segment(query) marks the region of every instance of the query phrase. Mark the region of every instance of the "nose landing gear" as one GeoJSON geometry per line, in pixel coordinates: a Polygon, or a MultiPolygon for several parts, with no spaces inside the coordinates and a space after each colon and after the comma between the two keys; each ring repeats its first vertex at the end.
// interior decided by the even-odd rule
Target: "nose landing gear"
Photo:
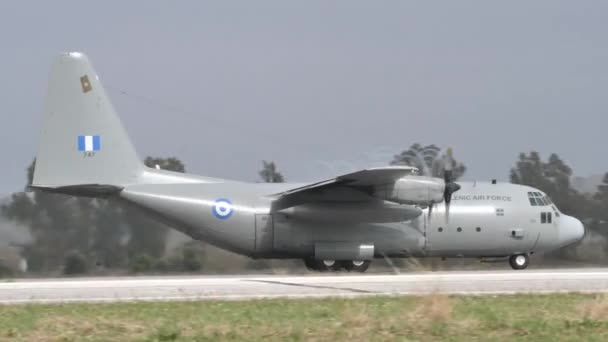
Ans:
{"type": "Polygon", "coordinates": [[[516,270],[522,270],[527,268],[529,264],[529,256],[526,254],[515,254],[517,255],[512,255],[509,259],[509,263],[512,268],[516,270]]]}

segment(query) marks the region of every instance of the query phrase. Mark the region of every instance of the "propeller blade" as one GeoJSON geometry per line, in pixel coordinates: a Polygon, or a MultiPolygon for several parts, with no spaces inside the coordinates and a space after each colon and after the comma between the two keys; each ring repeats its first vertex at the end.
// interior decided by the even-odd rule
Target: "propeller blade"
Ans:
{"type": "Polygon", "coordinates": [[[453,152],[451,147],[449,148],[448,148],[446,153],[444,156],[443,160],[444,180],[446,184],[452,182],[453,180],[453,152]]]}
{"type": "Polygon", "coordinates": [[[454,192],[458,191],[461,187],[453,181],[453,170],[452,170],[454,162],[453,157],[453,152],[452,148],[448,148],[446,154],[444,157],[444,180],[445,184],[444,195],[446,223],[449,221],[449,211],[452,195],[454,192]]]}
{"type": "Polygon", "coordinates": [[[454,182],[450,182],[445,184],[444,196],[444,200],[448,205],[451,201],[451,198],[452,194],[459,190],[461,187],[460,185],[454,182]]]}

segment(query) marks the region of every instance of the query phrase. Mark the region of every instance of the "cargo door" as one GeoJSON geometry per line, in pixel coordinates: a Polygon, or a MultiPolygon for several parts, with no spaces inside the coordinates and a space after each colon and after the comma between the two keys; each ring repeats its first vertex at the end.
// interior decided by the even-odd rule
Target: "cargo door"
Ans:
{"type": "Polygon", "coordinates": [[[273,250],[274,232],[274,223],[273,216],[269,214],[255,214],[255,244],[256,254],[261,256],[271,254],[273,250]]]}

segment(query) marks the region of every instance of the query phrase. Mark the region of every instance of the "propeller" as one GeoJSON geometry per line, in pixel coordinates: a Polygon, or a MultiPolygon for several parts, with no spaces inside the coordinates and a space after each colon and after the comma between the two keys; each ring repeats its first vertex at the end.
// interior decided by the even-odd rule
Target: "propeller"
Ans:
{"type": "Polygon", "coordinates": [[[445,186],[444,193],[444,200],[446,209],[445,212],[446,218],[446,222],[448,222],[449,214],[449,210],[452,197],[452,194],[459,190],[461,187],[460,185],[454,182],[453,173],[453,153],[452,148],[448,148],[446,154],[443,159],[444,179],[445,186]]]}
{"type": "MultiPolygon", "coordinates": [[[[446,208],[445,212],[446,218],[446,223],[448,222],[449,214],[449,209],[452,197],[452,194],[459,190],[461,186],[454,182],[453,171],[453,166],[454,162],[453,157],[453,152],[452,148],[448,148],[446,152],[443,156],[441,161],[443,168],[443,177],[445,185],[443,197],[446,208]]],[[[428,217],[429,223],[431,218],[434,205],[434,203],[430,203],[428,206],[428,217]]],[[[423,174],[426,176],[433,177],[430,171],[425,165],[423,168],[423,174]]]]}

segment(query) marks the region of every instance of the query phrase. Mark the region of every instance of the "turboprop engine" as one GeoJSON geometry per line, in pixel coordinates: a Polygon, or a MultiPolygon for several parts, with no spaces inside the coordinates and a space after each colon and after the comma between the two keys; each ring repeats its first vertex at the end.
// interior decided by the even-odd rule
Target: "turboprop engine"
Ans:
{"type": "Polygon", "coordinates": [[[403,204],[416,205],[425,204],[430,205],[434,203],[438,203],[444,201],[445,182],[439,178],[412,175],[403,177],[394,182],[383,187],[378,187],[374,195],[379,198],[393,202],[403,204]]]}
{"type": "MultiPolygon", "coordinates": [[[[377,188],[375,195],[380,198],[401,204],[422,205],[427,205],[429,208],[428,214],[430,219],[434,203],[445,202],[445,207],[446,223],[449,217],[449,210],[453,192],[454,193],[460,189],[460,185],[454,182],[453,169],[455,164],[452,149],[448,148],[446,154],[442,157],[443,173],[443,179],[435,177],[411,175],[402,177],[398,179],[392,184],[377,188]]],[[[428,175],[428,169],[424,169],[426,170],[428,175]]]]}

